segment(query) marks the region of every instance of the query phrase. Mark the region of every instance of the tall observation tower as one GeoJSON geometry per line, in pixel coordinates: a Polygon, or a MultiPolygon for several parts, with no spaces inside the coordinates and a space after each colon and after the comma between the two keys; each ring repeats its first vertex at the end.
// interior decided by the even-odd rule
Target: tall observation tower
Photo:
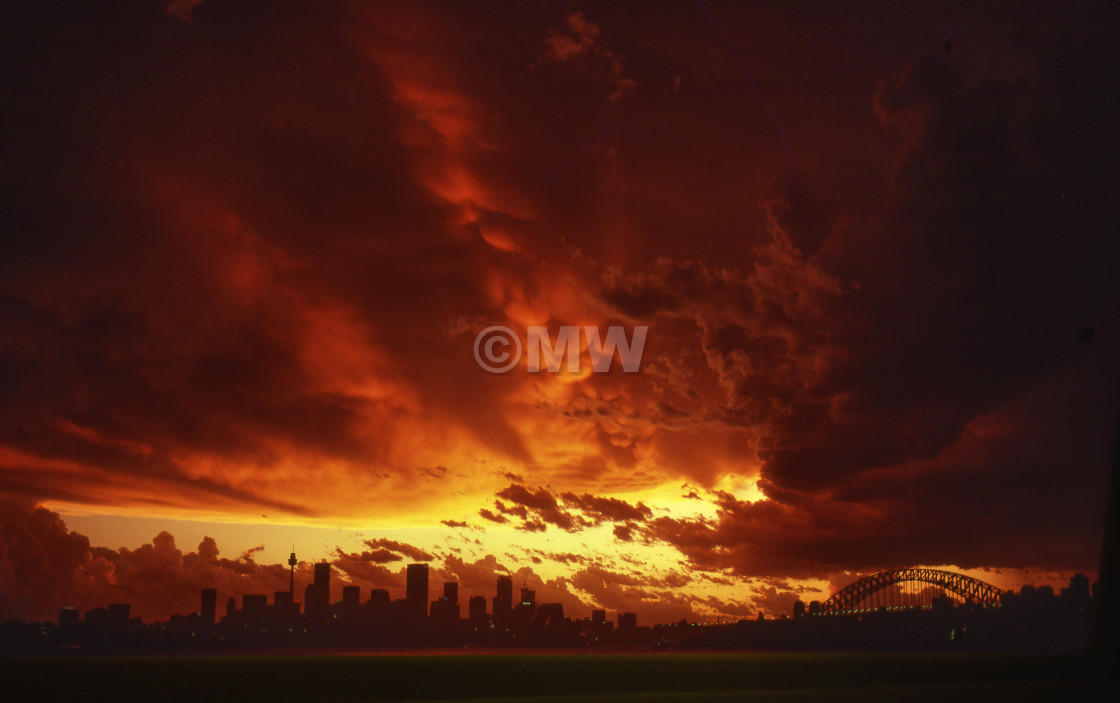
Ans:
{"type": "Polygon", "coordinates": [[[290,592],[294,601],[294,569],[297,564],[297,560],[295,552],[293,551],[290,556],[288,562],[290,569],[290,592]]]}

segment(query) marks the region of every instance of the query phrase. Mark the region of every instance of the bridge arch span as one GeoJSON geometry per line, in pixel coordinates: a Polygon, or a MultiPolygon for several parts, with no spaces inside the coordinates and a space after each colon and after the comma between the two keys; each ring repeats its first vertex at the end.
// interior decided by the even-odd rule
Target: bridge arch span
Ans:
{"type": "Polygon", "coordinates": [[[885,571],[863,577],[838,591],[820,605],[822,614],[837,614],[851,611],[876,593],[907,582],[929,584],[954,593],[967,603],[984,607],[999,607],[1001,590],[981,580],[954,572],[923,568],[905,568],[885,571]]]}

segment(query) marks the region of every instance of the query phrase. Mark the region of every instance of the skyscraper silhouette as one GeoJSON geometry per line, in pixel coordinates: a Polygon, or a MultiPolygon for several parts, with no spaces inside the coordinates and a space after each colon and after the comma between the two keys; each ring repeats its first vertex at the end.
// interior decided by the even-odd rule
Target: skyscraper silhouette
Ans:
{"type": "Polygon", "coordinates": [[[497,580],[497,592],[493,604],[493,615],[496,620],[499,619],[508,618],[511,612],[513,603],[513,583],[511,577],[501,576],[497,580]]]}
{"type": "Polygon", "coordinates": [[[535,607],[535,591],[527,588],[521,588],[521,597],[519,603],[522,605],[526,605],[535,607]]]}
{"type": "Polygon", "coordinates": [[[433,622],[437,622],[444,627],[448,627],[458,623],[461,616],[461,609],[458,600],[458,582],[444,582],[443,595],[440,599],[432,601],[429,616],[433,622]]]}
{"type": "Polygon", "coordinates": [[[422,618],[427,615],[429,588],[429,569],[427,564],[411,564],[407,566],[406,579],[406,598],[409,613],[415,617],[422,618]]]}
{"type": "Polygon", "coordinates": [[[486,620],[487,616],[486,600],[485,596],[476,596],[470,596],[468,610],[470,620],[476,622],[482,622],[486,620]]]}
{"type": "Polygon", "coordinates": [[[329,563],[321,562],[314,565],[314,583],[309,584],[305,592],[305,613],[320,617],[327,615],[330,598],[330,587],[331,567],[329,563]]]}
{"type": "Polygon", "coordinates": [[[216,618],[216,605],[217,593],[216,589],[210,588],[205,588],[201,590],[201,598],[200,617],[202,622],[207,625],[214,625],[216,618]]]}
{"type": "Polygon", "coordinates": [[[291,616],[298,615],[298,610],[291,591],[275,591],[273,597],[273,606],[277,615],[286,617],[291,616]]]}
{"type": "Polygon", "coordinates": [[[343,587],[343,605],[345,609],[356,611],[360,605],[360,590],[359,586],[349,585],[343,587]]]}
{"type": "Polygon", "coordinates": [[[326,562],[319,562],[315,567],[315,587],[320,593],[319,598],[328,603],[330,602],[330,565],[326,562]]]}
{"type": "Polygon", "coordinates": [[[314,571],[314,582],[318,598],[324,606],[330,602],[330,587],[331,567],[329,563],[323,562],[315,564],[314,571]]]}
{"type": "Polygon", "coordinates": [[[242,614],[245,622],[254,625],[260,625],[264,623],[268,611],[267,600],[267,596],[262,594],[244,594],[242,598],[242,614]]]}
{"type": "Polygon", "coordinates": [[[127,627],[130,617],[130,604],[124,603],[117,603],[108,605],[108,617],[113,626],[122,628],[127,627]]]}

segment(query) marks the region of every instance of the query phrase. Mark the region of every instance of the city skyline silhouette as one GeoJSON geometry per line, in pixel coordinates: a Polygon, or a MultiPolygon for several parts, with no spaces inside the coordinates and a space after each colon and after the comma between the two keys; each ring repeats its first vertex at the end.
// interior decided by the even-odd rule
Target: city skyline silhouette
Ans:
{"type": "Polygon", "coordinates": [[[129,603],[112,603],[83,612],[71,606],[60,609],[57,622],[41,625],[9,619],[0,628],[0,654],[174,652],[301,648],[373,647],[391,650],[442,647],[626,649],[718,649],[840,651],[1086,652],[1090,648],[1098,586],[1079,573],[1058,593],[1049,585],[1004,592],[964,575],[928,569],[901,569],[861,577],[823,601],[795,601],[791,613],[706,625],[690,622],[639,624],[637,612],[617,612],[611,620],[606,609],[593,609],[587,618],[566,614],[561,603],[538,603],[534,590],[523,587],[515,600],[512,578],[499,575],[491,598],[471,593],[465,615],[457,582],[444,582],[432,601],[428,564],[408,564],[405,592],[395,599],[387,589],[372,589],[364,600],[359,586],[340,584],[332,589],[332,568],[327,562],[317,562],[301,603],[292,588],[272,594],[244,594],[239,601],[230,595],[221,615],[218,610],[219,592],[214,588],[201,588],[198,610],[153,623],[132,616],[129,603]],[[330,599],[331,590],[341,591],[341,599],[330,599]]]}

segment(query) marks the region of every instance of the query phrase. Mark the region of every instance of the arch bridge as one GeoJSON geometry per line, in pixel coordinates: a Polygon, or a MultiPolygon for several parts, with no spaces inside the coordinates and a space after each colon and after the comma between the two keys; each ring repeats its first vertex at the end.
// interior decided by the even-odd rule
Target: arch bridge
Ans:
{"type": "Polygon", "coordinates": [[[1001,590],[983,581],[959,573],[925,568],[905,568],[885,571],[863,577],[835,593],[821,605],[821,614],[836,614],[854,611],[862,608],[887,607],[928,607],[932,601],[933,593],[939,588],[954,594],[966,603],[986,607],[999,607],[1001,590]]]}

